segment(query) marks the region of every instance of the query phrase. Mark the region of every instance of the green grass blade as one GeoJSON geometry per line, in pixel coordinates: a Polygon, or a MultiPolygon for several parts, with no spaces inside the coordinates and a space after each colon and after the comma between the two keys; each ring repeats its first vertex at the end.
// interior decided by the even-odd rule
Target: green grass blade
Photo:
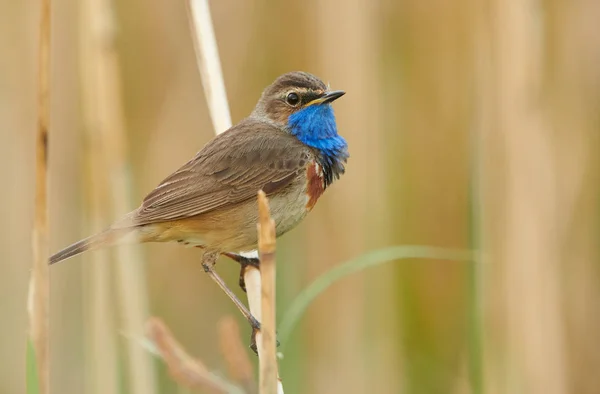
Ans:
{"type": "MultiPolygon", "coordinates": [[[[483,304],[484,266],[481,260],[481,256],[476,256],[473,264],[469,267],[468,274],[467,303],[468,307],[468,373],[472,394],[484,394],[483,378],[483,304]]],[[[482,100],[478,100],[478,94],[482,91],[475,89],[473,97],[473,101],[476,105],[474,127],[470,130],[469,170],[469,247],[474,250],[482,250],[482,239],[484,235],[482,223],[483,215],[482,207],[483,195],[482,182],[484,170],[482,156],[483,149],[482,132],[486,126],[481,105],[482,100]]]]}
{"type": "Polygon", "coordinates": [[[427,246],[408,245],[389,247],[371,251],[344,263],[332,269],[319,277],[299,294],[288,309],[279,327],[278,336],[283,349],[293,331],[311,303],[322,293],[334,283],[351,274],[392,261],[402,259],[428,259],[458,261],[472,261],[473,253],[465,250],[451,249],[427,246]]]}
{"type": "Polygon", "coordinates": [[[26,382],[27,394],[40,394],[39,384],[39,380],[37,368],[37,362],[35,354],[35,350],[32,342],[29,340],[27,341],[26,364],[26,382]]]}
{"type": "MultiPolygon", "coordinates": [[[[468,360],[469,378],[472,394],[483,394],[483,357],[482,353],[483,333],[483,314],[482,295],[483,267],[480,256],[476,256],[474,262],[468,272],[468,344],[468,360]]],[[[478,231],[479,227],[473,215],[471,230],[471,243],[473,247],[478,247],[479,243],[479,235],[478,231]]],[[[473,211],[476,209],[474,205],[473,211]]]]}

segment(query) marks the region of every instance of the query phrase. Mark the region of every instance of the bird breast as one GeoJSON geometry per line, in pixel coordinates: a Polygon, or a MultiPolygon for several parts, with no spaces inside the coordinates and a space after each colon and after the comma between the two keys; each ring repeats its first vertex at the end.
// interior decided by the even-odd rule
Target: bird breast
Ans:
{"type": "Polygon", "coordinates": [[[306,208],[308,211],[312,210],[318,199],[323,193],[325,189],[324,176],[321,166],[316,161],[307,166],[307,179],[306,192],[308,199],[306,204],[306,208]]]}
{"type": "Polygon", "coordinates": [[[307,165],[305,172],[287,187],[282,191],[269,196],[272,216],[276,224],[276,231],[278,236],[290,230],[298,224],[314,206],[319,197],[323,194],[324,188],[323,174],[320,166],[315,160],[307,165]]]}
{"type": "MultiPolygon", "coordinates": [[[[143,228],[146,241],[176,241],[189,245],[200,245],[222,251],[231,251],[250,250],[255,248],[257,240],[256,223],[258,219],[256,199],[251,199],[241,204],[222,209],[212,211],[202,215],[176,221],[148,225],[143,228]]],[[[272,217],[276,224],[276,235],[280,236],[294,228],[307,214],[313,207],[325,189],[323,169],[315,160],[311,160],[292,182],[284,188],[269,195],[269,203],[272,217]]]]}

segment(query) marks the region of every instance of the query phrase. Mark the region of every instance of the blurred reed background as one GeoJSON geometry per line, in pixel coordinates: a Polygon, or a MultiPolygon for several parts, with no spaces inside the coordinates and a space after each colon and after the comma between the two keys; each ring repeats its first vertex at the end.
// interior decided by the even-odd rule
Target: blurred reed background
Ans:
{"type": "MultiPolygon", "coordinates": [[[[287,345],[280,372],[289,393],[600,393],[600,354],[597,343],[600,321],[600,72],[599,2],[578,0],[343,1],[268,2],[223,0],[210,2],[234,123],[251,111],[262,89],[281,73],[292,70],[310,71],[349,93],[335,105],[340,131],[349,140],[351,156],[345,176],[324,196],[308,219],[278,243],[278,317],[311,279],[350,258],[389,245],[418,244],[458,248],[482,248],[484,254],[474,263],[416,260],[394,262],[342,280],[319,297],[287,345]]],[[[53,0],[50,231],[52,252],[110,223],[122,210],[133,209],[147,192],[214,136],[194,58],[184,1],[136,0],[113,2],[114,19],[99,16],[100,25],[83,21],[89,2],[53,0]],[[98,77],[93,45],[114,61],[116,74],[98,77]],[[107,41],[94,42],[95,29],[110,29],[107,41]],[[102,162],[123,159],[122,167],[102,168],[102,162]],[[114,100],[98,101],[112,87],[114,100]],[[114,134],[99,138],[100,127],[114,134]]],[[[150,366],[141,354],[131,357],[131,340],[148,314],[161,316],[190,352],[218,370],[226,370],[216,342],[217,322],[226,315],[238,315],[229,301],[201,271],[198,252],[173,245],[145,245],[137,251],[87,254],[51,269],[51,392],[56,393],[181,393],[158,360],[150,366]],[[137,252],[145,263],[134,266],[137,252]]],[[[31,228],[33,216],[38,3],[29,1],[0,4],[0,172],[4,185],[1,197],[0,278],[0,393],[24,393],[27,282],[31,261],[31,228]]],[[[225,260],[217,267],[231,285],[237,283],[238,268],[225,260]]]]}

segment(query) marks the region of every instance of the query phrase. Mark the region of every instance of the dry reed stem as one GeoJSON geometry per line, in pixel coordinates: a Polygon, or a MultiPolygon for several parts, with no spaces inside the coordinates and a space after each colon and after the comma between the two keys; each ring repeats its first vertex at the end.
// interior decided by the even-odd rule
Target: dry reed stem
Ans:
{"type": "MultiPolygon", "coordinates": [[[[86,203],[88,211],[88,232],[96,232],[104,228],[110,211],[108,205],[108,181],[105,168],[108,147],[103,138],[103,120],[99,107],[103,98],[98,95],[99,81],[99,72],[102,56],[99,40],[102,27],[97,17],[99,15],[97,2],[90,0],[82,2],[80,8],[79,61],[81,81],[81,96],[83,129],[85,133],[84,155],[86,159],[86,203]]],[[[115,361],[118,357],[116,338],[111,334],[115,330],[113,309],[114,301],[112,297],[110,254],[106,249],[90,255],[90,264],[83,265],[84,285],[84,320],[86,324],[84,333],[85,347],[84,378],[85,392],[91,394],[117,394],[119,389],[119,380],[115,366],[115,361]]]]}
{"type": "MultiPolygon", "coordinates": [[[[253,266],[246,266],[244,273],[244,279],[246,287],[246,294],[247,296],[249,309],[253,316],[260,322],[262,317],[262,286],[261,273],[259,269],[253,266]]],[[[262,339],[261,335],[257,335],[256,340],[257,348],[260,348],[259,344],[262,339]]],[[[259,257],[257,253],[255,257],[259,257]]]]}
{"type": "Polygon", "coordinates": [[[232,126],[231,117],[223,79],[218,51],[214,33],[208,0],[190,0],[189,5],[189,10],[191,27],[195,34],[192,34],[198,66],[214,129],[216,134],[222,133],[232,126]]]}
{"type": "Polygon", "coordinates": [[[228,367],[229,375],[233,381],[240,384],[248,394],[253,394],[257,392],[256,385],[253,375],[253,369],[247,353],[247,347],[242,342],[240,334],[239,326],[233,317],[227,316],[220,321],[219,326],[219,338],[220,348],[228,367]]]}
{"type": "MultiPolygon", "coordinates": [[[[196,52],[197,61],[209,107],[210,112],[216,134],[221,133],[231,126],[231,119],[220,64],[218,49],[215,38],[208,4],[207,0],[190,0],[189,7],[191,28],[196,52]]],[[[261,301],[262,289],[260,271],[253,267],[247,267],[244,273],[244,277],[249,308],[252,314],[260,321],[261,317],[261,301]]],[[[259,333],[256,340],[259,347],[263,336],[259,333]]],[[[279,379],[278,392],[283,394],[283,387],[279,379]]],[[[263,361],[259,357],[259,363],[263,361]]]]}
{"type": "Polygon", "coordinates": [[[183,386],[193,389],[203,389],[216,394],[243,393],[242,390],[221,379],[209,372],[205,365],[199,360],[192,358],[175,339],[170,331],[162,321],[156,318],[151,318],[147,324],[147,334],[156,346],[162,358],[166,364],[173,379],[183,386]]]}
{"type": "Polygon", "coordinates": [[[257,226],[258,232],[258,243],[262,284],[261,301],[261,309],[262,315],[260,335],[262,340],[257,340],[260,361],[259,390],[260,394],[276,394],[278,378],[276,353],[275,306],[275,249],[276,243],[275,222],[271,217],[267,197],[261,189],[258,193],[258,200],[259,222],[257,226]]]}
{"type": "Polygon", "coordinates": [[[505,326],[506,371],[513,371],[518,361],[518,374],[510,378],[504,392],[563,393],[568,392],[569,371],[566,363],[565,326],[562,313],[563,301],[561,290],[561,224],[557,212],[568,213],[568,208],[560,198],[563,187],[559,170],[561,162],[557,161],[556,132],[553,128],[545,95],[548,91],[543,78],[547,46],[544,37],[545,29],[539,29],[539,15],[532,11],[537,5],[536,1],[509,0],[492,2],[491,14],[492,40],[487,44],[492,47],[497,87],[494,96],[497,120],[494,128],[488,128],[488,133],[501,136],[499,142],[502,147],[503,171],[509,174],[500,189],[505,193],[502,198],[504,222],[498,227],[503,229],[494,244],[502,247],[497,254],[506,260],[496,265],[495,282],[502,283],[502,289],[505,326]]]}
{"type": "MultiPolygon", "coordinates": [[[[108,201],[112,209],[112,217],[118,217],[130,211],[131,192],[127,160],[127,143],[122,101],[118,54],[115,45],[115,19],[111,0],[89,0],[88,17],[90,34],[88,46],[90,65],[94,71],[91,82],[95,101],[93,130],[98,132],[102,147],[106,147],[102,160],[102,170],[108,174],[108,187],[111,191],[108,201]]],[[[137,246],[127,245],[116,249],[118,263],[115,267],[118,289],[120,293],[118,306],[122,321],[121,330],[135,336],[143,336],[145,319],[148,314],[148,303],[145,282],[144,262],[137,246]]],[[[127,354],[129,391],[133,394],[151,394],[156,392],[155,378],[151,356],[133,341],[127,341],[127,354]]]]}
{"type": "Polygon", "coordinates": [[[41,0],[41,9],[39,38],[38,91],[38,124],[36,142],[36,164],[35,219],[33,233],[33,266],[29,286],[28,310],[30,323],[29,334],[35,350],[40,393],[49,393],[48,330],[49,322],[49,274],[48,259],[49,255],[48,240],[48,217],[47,194],[48,182],[47,175],[48,141],[50,106],[50,11],[51,5],[50,0],[41,0]]]}

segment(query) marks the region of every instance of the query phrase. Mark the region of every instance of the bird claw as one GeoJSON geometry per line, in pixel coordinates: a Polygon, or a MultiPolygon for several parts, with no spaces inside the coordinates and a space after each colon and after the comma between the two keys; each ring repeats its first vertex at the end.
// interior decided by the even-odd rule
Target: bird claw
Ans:
{"type": "Polygon", "coordinates": [[[241,256],[240,255],[240,260],[239,262],[241,266],[239,278],[239,285],[244,292],[246,292],[245,275],[246,269],[250,266],[251,266],[257,269],[260,269],[260,262],[258,258],[248,258],[241,256]]]}
{"type": "Polygon", "coordinates": [[[252,331],[250,343],[250,348],[257,356],[258,354],[258,352],[256,339],[256,335],[259,331],[259,329],[253,329],[252,331]]]}
{"type": "MultiPolygon", "coordinates": [[[[250,349],[258,356],[258,352],[256,338],[257,333],[260,331],[260,323],[259,326],[256,328],[253,327],[250,343],[250,349]]],[[[276,337],[276,346],[277,348],[281,345],[279,341],[276,337]]]]}
{"type": "MultiPolygon", "coordinates": [[[[246,293],[245,275],[246,269],[250,266],[260,270],[260,261],[258,258],[250,257],[246,257],[238,254],[232,253],[222,253],[227,257],[239,263],[241,267],[240,271],[239,280],[239,285],[242,290],[246,293]]],[[[253,316],[250,322],[252,332],[250,342],[250,348],[254,353],[258,355],[258,352],[256,340],[256,335],[260,330],[260,324],[253,316]]],[[[276,346],[279,347],[281,343],[276,339],[276,346]]]]}
{"type": "Polygon", "coordinates": [[[260,269],[260,261],[258,258],[250,257],[246,257],[238,254],[232,253],[224,253],[224,255],[235,261],[239,263],[241,267],[240,271],[239,280],[239,285],[242,290],[246,293],[246,286],[244,277],[247,267],[251,266],[255,268],[260,269]]]}

